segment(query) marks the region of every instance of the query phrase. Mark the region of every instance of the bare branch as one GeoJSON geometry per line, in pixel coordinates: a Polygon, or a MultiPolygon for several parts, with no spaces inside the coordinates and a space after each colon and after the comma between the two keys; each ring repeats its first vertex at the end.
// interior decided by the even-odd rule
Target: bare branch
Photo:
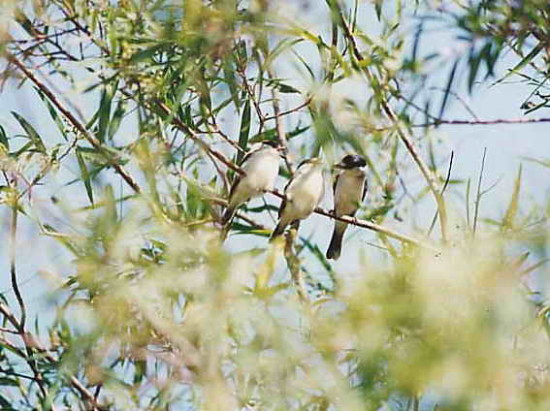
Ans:
{"type": "MultiPolygon", "coordinates": [[[[272,87],[272,93],[273,101],[272,101],[274,113],[274,118],[276,125],[276,130],[277,136],[279,143],[283,148],[284,152],[284,158],[287,168],[291,175],[294,174],[294,166],[288,148],[288,144],[284,127],[281,117],[280,104],[280,94],[276,87],[272,87]]],[[[268,72],[269,77],[273,80],[274,75],[270,72],[268,72]]]]}

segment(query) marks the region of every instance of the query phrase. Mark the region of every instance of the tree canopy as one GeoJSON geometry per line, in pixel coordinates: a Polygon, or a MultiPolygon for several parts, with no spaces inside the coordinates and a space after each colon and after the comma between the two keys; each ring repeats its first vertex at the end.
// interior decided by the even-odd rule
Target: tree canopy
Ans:
{"type": "Polygon", "coordinates": [[[550,46],[550,6],[547,0],[182,0],[41,0],[25,1],[3,0],[0,15],[0,219],[2,231],[0,314],[0,409],[240,409],[375,410],[498,409],[547,410],[550,406],[550,307],[548,291],[549,216],[548,155],[542,142],[523,162],[540,170],[540,197],[523,196],[524,167],[520,164],[506,188],[485,178],[487,151],[467,160],[469,175],[455,178],[456,154],[445,145],[446,130],[456,127],[496,127],[547,123],[550,46]],[[285,185],[303,159],[320,156],[327,170],[327,195],[313,215],[273,244],[269,242],[285,185]],[[244,155],[264,139],[279,143],[285,151],[275,189],[241,207],[227,230],[220,224],[232,182],[241,174],[244,155]],[[355,217],[334,216],[329,167],[351,152],[366,158],[369,191],[355,217]],[[498,104],[520,110],[518,117],[482,118],[470,104],[479,94],[496,95],[511,82],[519,94],[498,104]],[[330,230],[337,219],[350,224],[339,263],[325,259],[330,230]],[[506,204],[486,204],[486,196],[502,189],[506,204]]]}

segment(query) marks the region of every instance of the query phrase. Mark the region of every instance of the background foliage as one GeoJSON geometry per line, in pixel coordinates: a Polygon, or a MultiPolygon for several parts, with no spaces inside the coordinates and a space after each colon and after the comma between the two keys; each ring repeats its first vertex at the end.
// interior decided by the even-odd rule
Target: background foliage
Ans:
{"type": "MultiPolygon", "coordinates": [[[[485,152],[478,173],[462,180],[453,176],[454,153],[447,153],[437,133],[442,126],[544,123],[547,106],[550,10],[547,0],[426,1],[376,0],[371,1],[193,0],[177,1],[3,0],[0,18],[0,49],[3,67],[0,136],[0,213],[5,238],[1,265],[10,284],[0,301],[0,404],[2,409],[545,409],[550,408],[548,270],[548,198],[528,200],[522,194],[523,170],[519,168],[502,215],[484,214],[483,197],[502,186],[485,184],[485,152]],[[289,148],[277,186],[282,187],[301,158],[320,154],[329,165],[347,151],[367,157],[370,189],[366,203],[353,221],[357,231],[348,235],[342,264],[334,265],[324,259],[327,227],[332,225],[329,201],[298,232],[287,236],[285,245],[266,243],[281,196],[279,190],[249,204],[233,222],[228,241],[221,243],[219,219],[228,189],[249,146],[263,139],[277,140],[289,148]],[[481,120],[468,105],[468,97],[487,84],[495,91],[510,81],[519,82],[524,95],[509,104],[521,106],[523,117],[481,120]],[[37,294],[48,298],[42,305],[24,290],[21,278],[37,273],[43,280],[37,294]],[[452,119],[447,116],[450,105],[462,106],[472,119],[452,119]],[[9,99],[24,99],[22,109],[8,113],[9,99]],[[358,231],[372,232],[369,243],[358,240],[358,231]]],[[[528,160],[548,169],[550,160],[542,153],[528,160]]]]}

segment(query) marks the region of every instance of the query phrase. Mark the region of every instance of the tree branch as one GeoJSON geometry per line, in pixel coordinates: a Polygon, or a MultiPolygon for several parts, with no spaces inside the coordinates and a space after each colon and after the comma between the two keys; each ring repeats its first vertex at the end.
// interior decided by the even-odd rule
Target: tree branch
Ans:
{"type": "MultiPolygon", "coordinates": [[[[335,220],[345,222],[349,224],[367,229],[397,240],[403,243],[406,243],[420,247],[436,252],[440,252],[440,250],[422,241],[387,228],[365,220],[357,219],[356,217],[344,216],[337,216],[332,212],[319,207],[317,207],[314,212],[321,215],[328,217],[335,220]]],[[[271,190],[270,193],[282,199],[286,198],[284,194],[277,190],[271,190]]]]}
{"type": "MultiPolygon", "coordinates": [[[[101,142],[91,135],[84,125],[67,109],[62,104],[52,91],[44,84],[15,56],[8,54],[7,59],[12,63],[47,96],[50,101],[81,134],[90,144],[102,154],[103,154],[103,148],[101,142]]],[[[138,184],[128,172],[124,169],[122,165],[112,161],[110,157],[104,155],[104,157],[110,161],[110,164],[114,169],[133,190],[137,193],[141,192],[140,186],[138,184]]]]}
{"type": "MultiPolygon", "coordinates": [[[[284,156],[284,160],[288,170],[291,175],[295,174],[294,173],[294,167],[288,148],[288,144],[284,127],[281,117],[280,102],[280,96],[279,92],[275,87],[271,87],[273,101],[272,101],[274,113],[274,118],[276,126],[276,130],[277,136],[279,143],[283,148],[284,156]]],[[[268,74],[271,79],[275,76],[268,70],[268,74]]]]}
{"type": "MultiPolygon", "coordinates": [[[[383,111],[393,124],[393,126],[414,161],[417,165],[435,199],[439,211],[440,227],[443,241],[446,242],[447,238],[447,216],[445,203],[439,189],[436,177],[428,167],[420,155],[414,143],[400,126],[399,120],[393,109],[385,98],[380,98],[380,104],[383,111]]],[[[340,7],[336,5],[339,17],[344,30],[345,37],[347,38],[354,56],[358,62],[363,63],[364,59],[358,48],[354,37],[347,23],[340,7]]],[[[367,66],[363,64],[362,69],[370,83],[374,87],[376,77],[372,74],[367,66]]]]}
{"type": "MultiPolygon", "coordinates": [[[[27,331],[21,326],[21,322],[15,317],[7,305],[6,305],[0,301],[0,311],[4,316],[19,332],[20,333],[27,351],[34,349],[40,353],[47,360],[51,363],[56,363],[57,361],[51,353],[37,340],[33,334],[27,331]]],[[[69,379],[71,383],[85,400],[88,401],[94,411],[97,410],[103,409],[97,401],[91,391],[89,391],[75,376],[70,376],[69,379]]],[[[32,367],[37,382],[41,381],[38,376],[41,374],[32,367]]]]}
{"type": "Polygon", "coordinates": [[[418,127],[416,128],[444,125],[488,125],[511,124],[517,124],[540,123],[550,123],[550,118],[516,118],[514,119],[504,119],[482,120],[463,120],[459,119],[449,120],[436,120],[432,122],[420,124],[413,124],[412,127],[418,127]]]}

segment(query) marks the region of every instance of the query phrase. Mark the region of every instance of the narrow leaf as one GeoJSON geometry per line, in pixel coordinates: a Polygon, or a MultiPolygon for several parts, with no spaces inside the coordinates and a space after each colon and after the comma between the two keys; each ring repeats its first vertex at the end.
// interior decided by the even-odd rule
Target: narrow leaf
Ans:
{"type": "Polygon", "coordinates": [[[15,112],[12,112],[12,114],[20,124],[25,131],[26,131],[27,135],[34,145],[37,150],[43,153],[47,151],[43,143],[41,138],[37,132],[31,124],[21,116],[15,112]]]}
{"type": "MultiPolygon", "coordinates": [[[[250,129],[251,111],[250,100],[246,100],[242,113],[241,120],[240,132],[239,137],[239,146],[245,151],[248,143],[250,129]]],[[[240,164],[244,155],[244,151],[239,151],[237,158],[237,164],[240,164]]]]}
{"type": "Polygon", "coordinates": [[[80,169],[83,182],[89,199],[91,204],[94,205],[93,192],[91,182],[91,177],[81,153],[79,149],[77,149],[76,152],[78,163],[80,169]]]}
{"type": "Polygon", "coordinates": [[[441,119],[444,113],[448,100],[449,95],[454,81],[455,76],[459,61],[459,59],[457,59],[453,65],[448,79],[446,89],[445,87],[445,92],[442,103],[439,113],[438,118],[441,119]]]}
{"type": "Polygon", "coordinates": [[[513,228],[515,219],[519,208],[519,197],[521,185],[522,171],[522,166],[520,165],[517,176],[515,181],[514,188],[510,202],[502,223],[503,228],[513,228]]]}
{"type": "Polygon", "coordinates": [[[6,133],[4,128],[0,125],[0,143],[3,144],[9,151],[9,141],[6,133]]]}

